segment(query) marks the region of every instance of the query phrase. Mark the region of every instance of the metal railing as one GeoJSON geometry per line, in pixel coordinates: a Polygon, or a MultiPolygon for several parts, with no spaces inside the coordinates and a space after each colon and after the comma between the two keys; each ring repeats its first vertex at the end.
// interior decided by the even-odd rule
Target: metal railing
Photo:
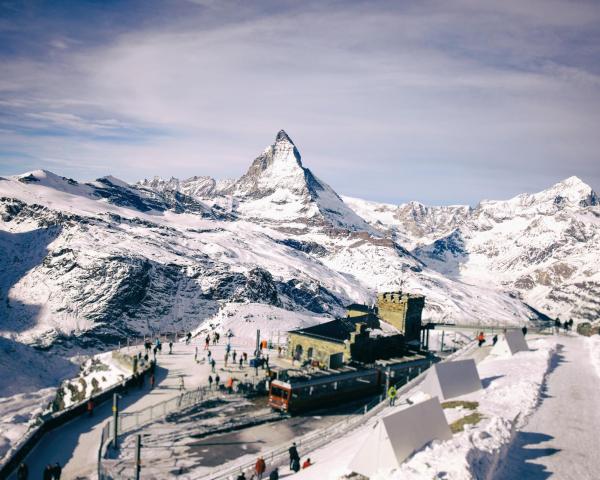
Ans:
{"type": "MultiPolygon", "coordinates": [[[[240,398],[241,394],[237,393],[226,393],[226,391],[204,387],[200,387],[194,390],[183,392],[179,395],[137,411],[120,413],[118,418],[117,429],[119,435],[134,431],[152,422],[166,417],[171,414],[178,413],[213,399],[231,399],[240,398]]],[[[98,454],[98,480],[108,480],[129,478],[129,476],[116,471],[116,465],[117,461],[107,458],[109,451],[109,445],[112,440],[113,420],[107,421],[102,430],[98,454]]]]}
{"type": "Polygon", "coordinates": [[[118,433],[122,434],[136,429],[155,420],[166,417],[167,415],[193,407],[208,400],[218,398],[235,398],[240,396],[237,394],[228,394],[222,391],[215,389],[209,389],[205,387],[200,387],[195,390],[183,392],[179,395],[134,412],[125,412],[120,414],[118,424],[118,433]]]}

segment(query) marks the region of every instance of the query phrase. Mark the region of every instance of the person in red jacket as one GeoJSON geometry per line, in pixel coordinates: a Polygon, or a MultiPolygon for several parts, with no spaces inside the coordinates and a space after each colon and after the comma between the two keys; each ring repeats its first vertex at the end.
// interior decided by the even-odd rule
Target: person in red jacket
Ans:
{"type": "Polygon", "coordinates": [[[266,464],[263,458],[259,457],[256,463],[255,468],[256,473],[257,477],[258,480],[261,480],[265,471],[266,471],[266,464]]]}
{"type": "Polygon", "coordinates": [[[310,458],[306,458],[308,459],[303,463],[302,468],[303,469],[305,469],[311,466],[312,464],[310,458]]]}

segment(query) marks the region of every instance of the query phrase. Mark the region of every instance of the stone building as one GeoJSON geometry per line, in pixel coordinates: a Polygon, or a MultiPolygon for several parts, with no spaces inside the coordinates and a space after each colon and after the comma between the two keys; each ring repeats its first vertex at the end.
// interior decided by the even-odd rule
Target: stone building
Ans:
{"type": "Polygon", "coordinates": [[[377,308],[379,318],[385,322],[390,324],[399,330],[404,336],[407,342],[420,341],[421,317],[425,301],[425,296],[399,292],[386,292],[377,294],[377,308]]]}
{"type": "Polygon", "coordinates": [[[361,322],[366,324],[368,328],[372,328],[376,329],[380,328],[379,318],[377,317],[377,313],[375,308],[362,304],[358,304],[354,303],[346,307],[346,312],[347,318],[352,320],[354,322],[361,322]]]}
{"type": "Polygon", "coordinates": [[[404,338],[400,334],[371,336],[366,324],[359,322],[354,322],[347,318],[335,320],[314,326],[289,332],[288,337],[288,351],[290,356],[296,360],[303,362],[307,360],[316,361],[319,365],[334,368],[352,360],[366,363],[373,362],[378,359],[384,359],[402,355],[406,352],[404,338]]]}

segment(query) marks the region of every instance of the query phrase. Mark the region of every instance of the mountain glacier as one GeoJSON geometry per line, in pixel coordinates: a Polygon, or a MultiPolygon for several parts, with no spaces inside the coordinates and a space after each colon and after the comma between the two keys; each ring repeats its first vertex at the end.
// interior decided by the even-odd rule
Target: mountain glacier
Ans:
{"type": "Polygon", "coordinates": [[[278,133],[273,144],[264,150],[240,179],[220,181],[199,175],[186,180],[152,178],[132,185],[109,176],[85,184],[42,170],[0,179],[0,295],[1,335],[23,343],[61,348],[82,347],[98,348],[129,336],[163,331],[190,330],[205,322],[234,315],[251,304],[269,306],[269,318],[277,325],[277,312],[288,319],[325,318],[342,314],[344,305],[353,302],[371,303],[377,290],[399,289],[426,294],[425,320],[517,324],[558,312],[557,305],[584,316],[596,311],[592,300],[577,308],[577,289],[594,292],[597,276],[590,261],[597,250],[598,201],[595,194],[573,179],[542,194],[521,197],[505,202],[483,202],[477,207],[426,207],[415,202],[398,207],[342,197],[305,167],[297,147],[284,131],[278,133]],[[565,266],[553,262],[559,252],[565,266]],[[565,299],[549,302],[550,295],[565,299]]]}

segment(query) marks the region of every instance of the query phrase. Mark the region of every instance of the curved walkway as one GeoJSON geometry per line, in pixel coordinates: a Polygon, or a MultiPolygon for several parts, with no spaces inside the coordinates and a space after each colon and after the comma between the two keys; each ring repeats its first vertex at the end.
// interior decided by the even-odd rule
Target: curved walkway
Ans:
{"type": "Polygon", "coordinates": [[[518,432],[504,460],[501,468],[493,478],[500,480],[526,479],[531,480],[544,480],[550,478],[565,480],[591,480],[600,478],[600,453],[598,449],[598,436],[600,432],[600,380],[590,360],[590,355],[585,338],[577,336],[560,336],[557,354],[553,360],[546,382],[546,387],[542,397],[542,403],[522,430],[518,432]]]}
{"type": "MultiPolygon", "coordinates": [[[[96,408],[93,417],[82,416],[45,435],[34,449],[30,452],[24,462],[28,465],[31,478],[41,478],[44,467],[49,463],[59,462],[63,467],[62,478],[83,480],[97,478],[97,456],[102,427],[111,417],[112,402],[106,402],[96,408]]],[[[192,389],[206,385],[210,367],[206,364],[197,364],[194,360],[195,344],[176,343],[173,347],[173,354],[162,353],[157,357],[156,386],[153,390],[149,390],[148,379],[142,391],[133,389],[121,401],[120,410],[130,412],[139,410],[172,398],[180,393],[179,387],[180,375],[184,376],[186,389],[192,389]]],[[[211,346],[211,352],[221,358],[224,350],[224,345],[211,346]]],[[[198,351],[200,358],[205,354],[199,346],[198,351]]],[[[236,347],[239,352],[247,349],[236,347]]],[[[11,479],[16,478],[14,474],[11,479]]]]}

